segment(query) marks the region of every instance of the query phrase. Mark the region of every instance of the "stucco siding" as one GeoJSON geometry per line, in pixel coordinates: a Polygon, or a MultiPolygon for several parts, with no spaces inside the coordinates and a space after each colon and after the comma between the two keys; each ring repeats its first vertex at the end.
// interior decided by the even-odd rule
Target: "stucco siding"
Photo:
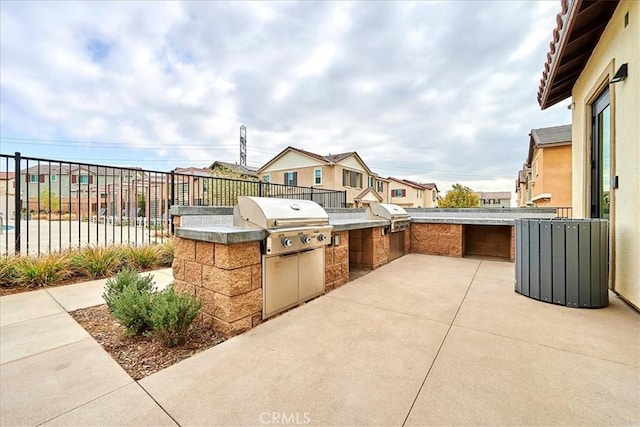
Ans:
{"type": "Polygon", "coordinates": [[[619,188],[612,191],[611,203],[612,259],[612,284],[616,291],[635,306],[640,308],[640,222],[639,218],[640,208],[640,143],[638,137],[640,133],[640,104],[638,96],[640,91],[640,1],[627,0],[620,2],[581,75],[574,86],[572,93],[573,103],[573,144],[572,157],[573,177],[572,192],[574,217],[589,217],[589,192],[590,104],[623,62],[628,64],[629,75],[624,81],[609,85],[611,98],[612,154],[612,176],[619,176],[619,188]],[[629,12],[629,25],[624,27],[624,15],[629,12]]]}
{"type": "Polygon", "coordinates": [[[324,164],[325,163],[320,161],[293,151],[289,151],[266,168],[260,171],[264,173],[279,171],[295,170],[301,168],[317,166],[324,164]]]}

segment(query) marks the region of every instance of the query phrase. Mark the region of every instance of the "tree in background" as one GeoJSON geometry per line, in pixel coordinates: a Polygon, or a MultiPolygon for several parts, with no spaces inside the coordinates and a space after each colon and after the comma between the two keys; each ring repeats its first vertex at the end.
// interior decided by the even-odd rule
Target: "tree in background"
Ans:
{"type": "Polygon", "coordinates": [[[478,195],[473,193],[473,190],[468,187],[459,184],[455,184],[446,194],[444,198],[440,199],[438,207],[443,208],[465,208],[480,207],[480,199],[478,195]]]}
{"type": "Polygon", "coordinates": [[[55,192],[51,192],[47,189],[43,189],[40,194],[40,200],[43,205],[41,209],[47,212],[60,214],[60,200],[58,196],[57,196],[55,192]]]}

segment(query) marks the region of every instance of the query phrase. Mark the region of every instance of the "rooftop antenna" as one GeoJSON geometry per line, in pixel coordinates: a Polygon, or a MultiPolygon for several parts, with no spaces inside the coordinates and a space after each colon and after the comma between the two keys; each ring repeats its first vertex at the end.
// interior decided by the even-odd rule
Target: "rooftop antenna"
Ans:
{"type": "Polygon", "coordinates": [[[242,125],[241,124],[240,131],[240,165],[246,167],[246,126],[242,125]]]}

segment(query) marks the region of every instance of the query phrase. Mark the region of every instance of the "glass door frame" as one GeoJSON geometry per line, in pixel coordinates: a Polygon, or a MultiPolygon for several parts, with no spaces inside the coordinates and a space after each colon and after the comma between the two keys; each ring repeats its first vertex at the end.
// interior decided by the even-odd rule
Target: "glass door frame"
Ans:
{"type": "Polygon", "coordinates": [[[591,131],[590,180],[590,187],[589,208],[591,218],[599,218],[610,219],[611,209],[611,177],[612,155],[611,114],[611,99],[609,87],[606,86],[591,105],[591,119],[592,127],[591,131]],[[609,209],[605,213],[603,207],[603,197],[607,187],[609,209]],[[606,160],[609,164],[604,164],[606,160]],[[607,168],[603,172],[603,167],[607,168]],[[608,170],[608,176],[605,175],[608,170]],[[604,134],[608,131],[608,135],[604,134]]]}

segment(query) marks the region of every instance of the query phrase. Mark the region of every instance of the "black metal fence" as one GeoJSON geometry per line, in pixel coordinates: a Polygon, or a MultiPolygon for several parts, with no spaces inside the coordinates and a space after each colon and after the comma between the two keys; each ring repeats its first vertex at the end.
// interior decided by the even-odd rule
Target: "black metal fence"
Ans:
{"type": "Polygon", "coordinates": [[[129,168],[28,157],[13,155],[0,154],[0,255],[27,254],[35,255],[88,245],[132,244],[139,245],[164,241],[173,232],[169,209],[173,205],[202,206],[235,206],[238,196],[254,196],[303,199],[312,200],[325,207],[345,207],[347,192],[304,187],[297,187],[246,180],[240,180],[215,177],[205,171],[189,173],[164,172],[137,168],[129,168]]]}

